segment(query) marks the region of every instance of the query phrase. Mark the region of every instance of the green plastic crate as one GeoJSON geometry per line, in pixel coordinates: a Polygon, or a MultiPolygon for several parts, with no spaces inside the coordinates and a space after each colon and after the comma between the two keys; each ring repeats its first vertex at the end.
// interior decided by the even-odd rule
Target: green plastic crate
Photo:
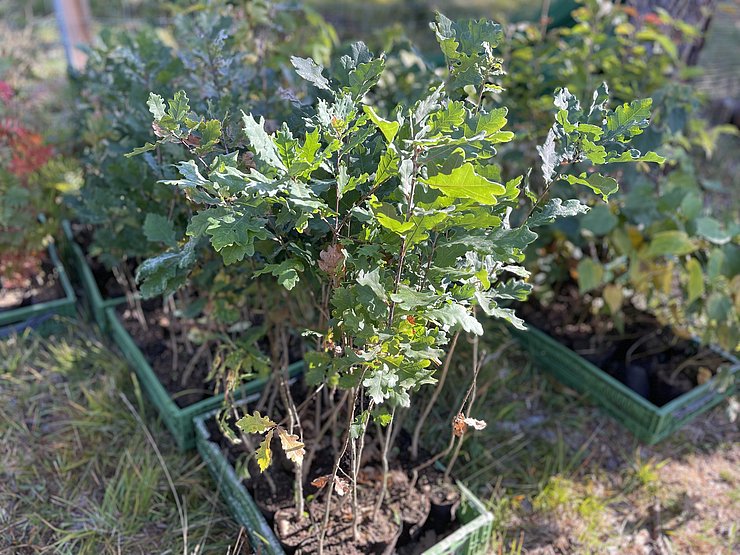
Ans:
{"type": "MultiPolygon", "coordinates": [[[[198,415],[216,410],[223,404],[224,394],[219,394],[200,401],[184,408],[179,407],[172,399],[167,391],[161,383],[143,354],[137,346],[122,324],[114,307],[108,307],[105,312],[108,319],[108,328],[115,342],[126,358],[132,366],[138,377],[142,388],[155,406],[160,416],[175,439],[179,449],[183,451],[195,447],[195,438],[193,428],[193,418],[198,415]]],[[[233,398],[238,399],[244,396],[261,390],[264,386],[265,379],[256,379],[244,385],[231,394],[233,398]]],[[[297,375],[303,368],[303,361],[289,366],[290,375],[297,375]]]]}
{"type": "Polygon", "coordinates": [[[730,354],[717,349],[712,349],[732,362],[731,372],[733,379],[730,385],[721,389],[718,378],[714,378],[660,407],[655,405],[582,357],[530,324],[526,331],[512,329],[513,336],[528,350],[536,364],[576,391],[587,394],[608,414],[646,443],[654,444],[664,439],[697,416],[715,406],[735,392],[740,374],[740,361],[730,354]]]}
{"type": "Polygon", "coordinates": [[[81,285],[85,295],[89,311],[93,319],[103,331],[107,331],[108,323],[106,312],[107,308],[117,306],[126,302],[125,296],[104,299],[95,279],[86,257],[80,245],[75,241],[70,222],[65,220],[61,223],[67,240],[66,251],[66,257],[70,264],[78,281],[81,285]]]}
{"type": "Polygon", "coordinates": [[[34,327],[45,320],[51,315],[58,315],[76,318],[76,297],[65,268],[61,262],[55,244],[50,244],[48,248],[49,257],[56,270],[64,294],[62,298],[31,305],[13,309],[0,311],[0,327],[20,331],[25,327],[34,327]]]}
{"type": "MultiPolygon", "coordinates": [[[[212,475],[222,496],[229,507],[234,518],[248,533],[252,547],[256,552],[268,555],[286,555],[268,523],[231,465],[216,443],[210,440],[210,435],[205,423],[219,411],[215,410],[194,417],[194,423],[197,449],[212,475]]],[[[456,484],[462,495],[461,504],[457,511],[457,518],[464,524],[454,532],[432,547],[424,551],[424,555],[484,555],[489,553],[490,538],[492,533],[493,515],[487,511],[483,503],[458,480],[456,484]]],[[[258,394],[246,398],[244,402],[252,402],[259,398],[258,394]]]]}

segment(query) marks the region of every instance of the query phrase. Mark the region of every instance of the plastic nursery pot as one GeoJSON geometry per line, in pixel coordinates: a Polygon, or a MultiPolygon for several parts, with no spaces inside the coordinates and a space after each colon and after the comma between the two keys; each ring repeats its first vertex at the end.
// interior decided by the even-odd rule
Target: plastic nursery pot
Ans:
{"type": "Polygon", "coordinates": [[[553,375],[561,382],[579,392],[588,394],[604,411],[629,430],[639,439],[648,444],[654,444],[664,439],[700,414],[715,406],[735,392],[740,371],[740,360],[728,353],[713,347],[714,351],[732,363],[731,372],[732,380],[730,384],[722,383],[716,376],[660,407],[654,404],[556,340],[527,323],[527,331],[511,329],[512,334],[529,352],[536,364],[553,375]]]}
{"type": "Polygon", "coordinates": [[[61,298],[17,308],[0,311],[0,337],[6,336],[12,333],[22,331],[27,328],[35,328],[42,332],[51,316],[58,315],[76,317],[76,297],[68,276],[63,265],[60,260],[58,253],[54,244],[50,244],[47,250],[51,261],[55,269],[64,294],[61,298]]]}
{"type": "MultiPolygon", "coordinates": [[[[135,371],[143,389],[155,406],[161,418],[176,441],[178,448],[183,451],[193,448],[195,444],[193,418],[198,415],[217,411],[223,403],[225,395],[219,394],[197,402],[184,408],[179,407],[172,399],[170,395],[159,380],[146,358],[124,327],[113,307],[107,307],[106,312],[108,323],[107,327],[113,339],[135,371]]],[[[265,379],[256,379],[239,388],[230,395],[234,398],[238,399],[248,394],[261,391],[265,383],[265,379]]],[[[295,375],[303,371],[303,362],[298,362],[289,367],[290,374],[295,375]]]]}
{"type": "Polygon", "coordinates": [[[66,257],[71,265],[77,281],[81,284],[87,303],[89,311],[93,319],[103,331],[107,331],[108,323],[106,312],[107,308],[116,306],[126,302],[126,296],[107,298],[103,297],[82,248],[75,240],[70,222],[66,220],[61,223],[67,242],[66,257]]]}
{"type": "MultiPolygon", "coordinates": [[[[270,526],[217,443],[211,439],[206,422],[217,414],[218,409],[198,415],[194,419],[196,446],[213,477],[221,494],[238,524],[244,527],[249,535],[252,548],[255,552],[270,555],[287,555],[270,526]]],[[[487,555],[492,530],[493,516],[479,499],[458,480],[456,484],[460,492],[460,503],[455,515],[462,525],[458,529],[424,552],[423,555],[450,555],[454,554],[479,555],[487,555]]],[[[244,402],[252,402],[259,398],[257,394],[245,398],[244,402]]]]}

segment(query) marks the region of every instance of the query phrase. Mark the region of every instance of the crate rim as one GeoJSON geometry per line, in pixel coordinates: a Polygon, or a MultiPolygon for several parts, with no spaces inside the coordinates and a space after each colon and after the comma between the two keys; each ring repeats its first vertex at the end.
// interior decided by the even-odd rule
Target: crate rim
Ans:
{"type": "MultiPolygon", "coordinates": [[[[641,396],[629,388],[624,384],[551,336],[533,325],[525,323],[527,329],[520,333],[530,333],[552,346],[556,346],[579,358],[581,363],[595,373],[602,380],[644,408],[661,417],[668,416],[675,410],[697,398],[716,390],[717,380],[716,375],[703,384],[697,386],[660,407],[641,396]]],[[[740,370],[740,359],[714,345],[706,346],[718,354],[728,359],[732,364],[730,371],[732,375],[736,375],[740,370]]],[[[698,342],[695,337],[691,339],[698,342]]]]}
{"type": "Polygon", "coordinates": [[[59,309],[65,308],[76,304],[76,296],[64,266],[61,261],[55,243],[51,241],[46,249],[53,266],[57,270],[63,293],[62,297],[39,303],[26,306],[9,309],[0,313],[0,326],[12,325],[23,321],[38,315],[54,312],[59,309]]]}

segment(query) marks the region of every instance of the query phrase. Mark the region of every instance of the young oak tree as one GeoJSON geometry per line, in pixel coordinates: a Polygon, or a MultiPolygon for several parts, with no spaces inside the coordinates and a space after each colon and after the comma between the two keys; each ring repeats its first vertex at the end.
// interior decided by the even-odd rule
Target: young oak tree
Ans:
{"type": "MultiPolygon", "coordinates": [[[[324,518],[317,531],[320,552],[330,517],[332,494],[345,491],[347,475],[357,529],[357,479],[370,420],[381,424],[390,438],[398,409],[408,407],[422,385],[433,384],[449,343],[458,333],[483,334],[479,314],[505,319],[518,328],[524,324],[505,304],[512,299],[525,299],[531,287],[522,264],[524,249],[537,237],[535,228],[588,210],[580,201],[538,198],[528,191],[524,175],[503,175],[496,159],[498,145],[513,142],[505,107],[486,108],[483,97],[498,88],[493,81],[503,70],[494,50],[503,39],[502,27],[490,21],[453,22],[440,14],[432,26],[448,65],[446,73],[419,102],[398,104],[390,113],[381,113],[364,100],[384,71],[384,57],[376,57],[361,43],[356,43],[331,76],[313,59],[292,58],[297,73],[316,88],[316,104],[300,107],[304,122],[268,133],[263,120],[244,113],[244,130],[252,150],[254,167],[245,167],[237,151],[179,163],[180,179],[168,182],[183,191],[196,209],[187,229],[187,240],[145,264],[138,273],[141,280],[179,275],[190,266],[194,245],[207,240],[229,266],[252,264],[255,276],[269,276],[288,291],[311,290],[316,300],[318,318],[305,324],[311,336],[318,338],[315,350],[306,354],[307,401],[298,408],[291,398],[284,374],[280,378],[286,419],[254,413],[237,422],[244,432],[264,434],[256,453],[261,471],[270,466],[275,435],[297,468],[298,514],[303,515],[301,488],[305,470],[323,436],[304,437],[301,422],[303,408],[322,399],[321,391],[337,391],[323,410],[328,421],[346,419],[334,444],[334,467],[328,476],[306,476],[327,488],[324,518]]],[[[544,145],[537,148],[547,189],[557,184],[583,185],[605,199],[617,189],[617,181],[596,171],[596,166],[617,162],[662,160],[652,152],[644,155],[627,144],[649,124],[650,99],[609,107],[607,85],[601,85],[586,108],[566,88],[555,92],[556,117],[544,145]]],[[[454,416],[453,433],[461,438],[468,426],[481,429],[485,424],[461,413],[454,416]]],[[[382,456],[386,476],[389,447],[386,440],[382,456]]],[[[377,498],[379,507],[386,492],[385,475],[377,498]]]]}

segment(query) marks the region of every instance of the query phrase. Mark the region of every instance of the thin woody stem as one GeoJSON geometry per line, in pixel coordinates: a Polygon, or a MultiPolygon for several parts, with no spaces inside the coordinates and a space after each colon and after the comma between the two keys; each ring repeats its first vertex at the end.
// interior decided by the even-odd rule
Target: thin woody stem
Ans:
{"type": "Polygon", "coordinates": [[[439,380],[431,397],[421,413],[414,429],[411,446],[411,454],[412,460],[418,460],[418,455],[419,441],[422,428],[443,389],[457,342],[461,332],[457,331],[454,335],[444,362],[439,380]]]}
{"type": "Polygon", "coordinates": [[[388,471],[389,473],[388,455],[392,434],[396,407],[393,407],[391,414],[391,420],[385,435],[385,440],[382,453],[382,465],[383,473],[380,493],[377,499],[372,518],[374,521],[381,507],[387,491],[388,471]]]}
{"type": "Polygon", "coordinates": [[[319,555],[323,555],[324,543],[329,521],[331,509],[331,501],[334,490],[334,484],[343,458],[347,450],[351,436],[351,425],[354,420],[355,412],[355,407],[359,391],[359,388],[355,388],[351,400],[351,409],[350,407],[347,429],[345,436],[345,440],[342,448],[335,460],[332,477],[328,485],[326,504],[321,526],[318,549],[319,555]]]}

